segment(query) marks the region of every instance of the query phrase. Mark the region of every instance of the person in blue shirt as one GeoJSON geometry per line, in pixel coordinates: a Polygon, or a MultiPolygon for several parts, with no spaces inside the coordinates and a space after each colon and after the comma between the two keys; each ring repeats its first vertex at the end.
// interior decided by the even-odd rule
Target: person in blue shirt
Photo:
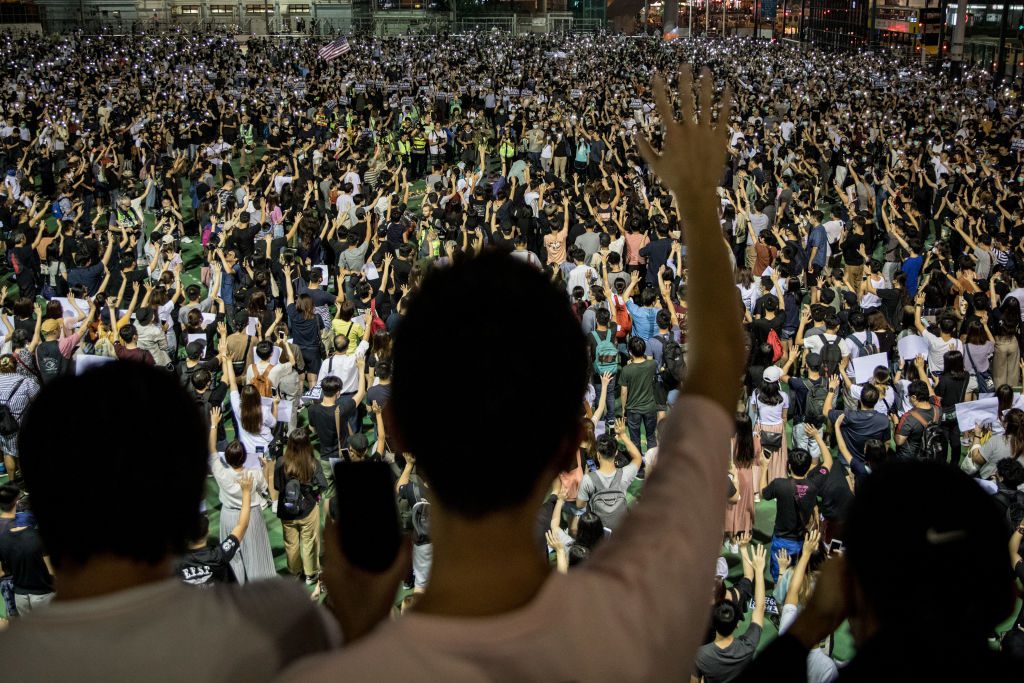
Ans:
{"type": "Polygon", "coordinates": [[[922,253],[923,245],[919,238],[914,238],[909,241],[905,240],[899,233],[893,232],[894,235],[902,248],[906,250],[909,254],[908,258],[904,260],[901,267],[901,271],[906,275],[906,282],[905,287],[909,297],[914,297],[918,291],[920,275],[923,267],[924,258],[922,253]]]}
{"type": "Polygon", "coordinates": [[[647,285],[640,293],[640,306],[630,297],[640,281],[639,274],[635,272],[631,274],[631,281],[621,296],[625,299],[627,309],[632,319],[632,336],[639,337],[647,341],[658,333],[657,316],[658,310],[658,292],[652,285],[647,285]]]}
{"type": "Polygon", "coordinates": [[[813,215],[816,225],[811,231],[808,237],[807,248],[807,262],[812,270],[819,271],[825,267],[829,253],[827,233],[822,222],[824,216],[821,211],[815,211],[813,215]]]}

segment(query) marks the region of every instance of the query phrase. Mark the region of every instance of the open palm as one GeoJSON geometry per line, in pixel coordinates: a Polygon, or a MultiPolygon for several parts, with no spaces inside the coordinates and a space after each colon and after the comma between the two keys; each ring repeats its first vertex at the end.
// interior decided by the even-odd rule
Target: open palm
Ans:
{"type": "Polygon", "coordinates": [[[641,154],[657,175],[676,195],[681,204],[685,203],[685,197],[692,193],[704,197],[708,190],[715,190],[721,179],[726,155],[728,128],[732,98],[728,85],[722,93],[721,107],[716,120],[712,122],[712,112],[714,108],[713,81],[710,70],[704,67],[700,79],[699,113],[693,93],[693,77],[690,65],[683,64],[679,70],[679,94],[681,101],[682,119],[677,121],[670,101],[667,85],[662,75],[656,76],[653,85],[657,110],[665,127],[665,137],[662,152],[655,151],[646,137],[638,136],[638,146],[641,154]]]}

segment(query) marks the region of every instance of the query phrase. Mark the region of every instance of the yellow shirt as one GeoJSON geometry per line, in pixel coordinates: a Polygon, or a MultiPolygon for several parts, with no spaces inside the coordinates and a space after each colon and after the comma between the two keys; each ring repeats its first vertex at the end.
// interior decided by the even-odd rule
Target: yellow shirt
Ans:
{"type": "Polygon", "coordinates": [[[351,355],[355,353],[357,347],[365,332],[364,328],[354,321],[345,321],[339,318],[332,319],[332,329],[335,335],[344,335],[349,339],[349,344],[346,350],[346,355],[351,355]]]}

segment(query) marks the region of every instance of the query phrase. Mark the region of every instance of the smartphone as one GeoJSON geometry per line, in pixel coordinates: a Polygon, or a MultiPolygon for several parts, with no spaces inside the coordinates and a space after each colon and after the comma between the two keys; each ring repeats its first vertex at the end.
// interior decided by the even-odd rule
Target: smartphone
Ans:
{"type": "Polygon", "coordinates": [[[843,553],[845,548],[842,540],[836,539],[832,539],[828,545],[828,550],[829,554],[834,553],[843,553]]]}
{"type": "Polygon", "coordinates": [[[333,465],[336,494],[331,502],[330,511],[339,528],[341,549],[346,558],[352,565],[373,573],[381,573],[392,565],[397,557],[401,541],[401,535],[394,492],[394,479],[388,463],[371,461],[353,462],[340,461],[333,465]]]}

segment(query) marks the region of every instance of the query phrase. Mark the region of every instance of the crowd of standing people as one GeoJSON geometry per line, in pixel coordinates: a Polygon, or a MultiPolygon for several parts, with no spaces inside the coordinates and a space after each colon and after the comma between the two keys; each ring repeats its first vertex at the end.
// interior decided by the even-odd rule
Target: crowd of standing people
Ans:
{"type": "MultiPolygon", "coordinates": [[[[20,644],[18,671],[61,671],[59,639],[33,650],[50,628],[86,653],[110,633],[77,633],[75,605],[104,624],[149,604],[177,604],[176,627],[196,619],[235,620],[273,646],[225,661],[209,675],[272,677],[302,656],[347,647],[300,663],[288,676],[428,672],[428,678],[521,680],[559,672],[558,648],[601,632],[648,654],[641,662],[594,654],[572,678],[731,681],[802,675],[817,682],[872,677],[902,645],[947,651],[927,662],[907,657],[895,669],[1002,681],[1024,650],[1024,623],[1013,615],[1024,515],[1024,120],[1019,83],[995,84],[980,70],[955,83],[873,53],[833,54],[744,39],[659,40],[611,35],[510,36],[493,33],[395,38],[351,37],[349,52],[326,62],[316,41],[193,35],[0,37],[7,98],[0,103],[0,220],[8,285],[1,291],[0,442],[8,483],[0,487],[0,585],[11,626],[0,660],[20,644]],[[345,562],[329,513],[337,462],[388,462],[399,523],[410,542],[390,571],[373,577],[345,562]],[[67,521],[90,477],[107,471],[104,495],[151,502],[122,508],[123,527],[102,535],[67,521]],[[953,606],[937,597],[964,571],[985,585],[953,606]],[[858,649],[850,665],[835,656],[833,634],[846,621],[858,649]],[[560,619],[577,628],[541,644],[523,635],[560,619]],[[162,480],[159,455],[199,454],[162,480]],[[223,605],[201,597],[219,584],[245,584],[223,605]],[[283,535],[285,568],[276,568],[272,538],[283,535]],[[931,619],[954,623],[941,637],[923,625],[931,619]],[[147,585],[168,566],[179,583],[147,585]],[[766,616],[782,636],[762,644],[766,616]],[[697,86],[683,63],[705,70],[697,86]],[[892,582],[897,566],[915,578],[892,582]],[[377,627],[392,608],[404,616],[377,627]]],[[[85,676],[111,677],[145,660],[145,628],[119,670],[93,663],[85,676]]]]}

